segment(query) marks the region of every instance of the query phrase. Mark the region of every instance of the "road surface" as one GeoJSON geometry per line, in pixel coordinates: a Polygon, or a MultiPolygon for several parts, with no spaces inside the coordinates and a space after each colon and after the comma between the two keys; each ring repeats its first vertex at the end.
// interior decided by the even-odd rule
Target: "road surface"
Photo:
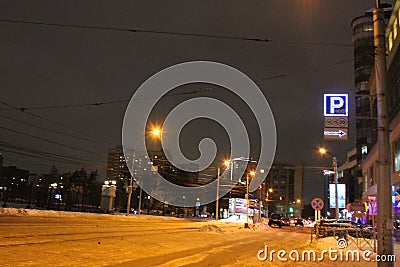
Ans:
{"type": "MultiPolygon", "coordinates": [[[[260,261],[257,257],[257,252],[267,245],[270,250],[278,250],[282,249],[302,251],[308,249],[314,249],[320,251],[329,245],[335,247],[335,240],[310,243],[310,235],[292,231],[294,227],[285,229],[269,228],[255,230],[243,229],[241,224],[209,221],[203,222],[165,217],[160,217],[141,215],[126,216],[55,212],[47,213],[43,211],[32,216],[28,214],[0,215],[0,248],[1,266],[161,266],[332,266],[332,262],[326,259],[322,262],[295,262],[291,261],[281,262],[275,257],[273,261],[260,261]]],[[[334,266],[377,266],[364,262],[335,262],[334,266]]]]}

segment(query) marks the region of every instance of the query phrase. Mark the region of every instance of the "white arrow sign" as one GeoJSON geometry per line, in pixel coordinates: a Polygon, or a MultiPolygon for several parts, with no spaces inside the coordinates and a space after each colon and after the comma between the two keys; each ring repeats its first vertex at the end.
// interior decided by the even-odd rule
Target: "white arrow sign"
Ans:
{"type": "Polygon", "coordinates": [[[339,128],[341,129],[335,128],[325,128],[324,131],[324,138],[327,140],[347,140],[348,138],[348,129],[346,128],[339,128]]]}
{"type": "Polygon", "coordinates": [[[346,133],[341,130],[336,130],[338,131],[324,131],[324,135],[333,136],[337,136],[342,137],[346,135],[346,133]]]}

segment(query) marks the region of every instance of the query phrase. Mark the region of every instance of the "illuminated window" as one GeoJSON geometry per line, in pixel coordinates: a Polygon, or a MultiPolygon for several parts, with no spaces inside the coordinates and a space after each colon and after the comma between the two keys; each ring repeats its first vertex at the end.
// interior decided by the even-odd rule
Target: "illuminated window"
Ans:
{"type": "Polygon", "coordinates": [[[388,38],[388,50],[391,51],[393,46],[393,31],[391,31],[388,38]]]}
{"type": "Polygon", "coordinates": [[[397,18],[394,22],[393,29],[393,38],[395,39],[397,38],[398,28],[398,22],[397,18]]]}
{"type": "Polygon", "coordinates": [[[398,14],[397,18],[398,18],[400,24],[400,7],[398,10],[398,14]]]}
{"type": "Polygon", "coordinates": [[[368,153],[368,147],[365,145],[361,147],[361,154],[363,155],[368,153]]]}
{"type": "Polygon", "coordinates": [[[395,172],[400,171],[400,139],[399,139],[393,143],[393,147],[394,163],[394,170],[397,171],[395,172]]]}

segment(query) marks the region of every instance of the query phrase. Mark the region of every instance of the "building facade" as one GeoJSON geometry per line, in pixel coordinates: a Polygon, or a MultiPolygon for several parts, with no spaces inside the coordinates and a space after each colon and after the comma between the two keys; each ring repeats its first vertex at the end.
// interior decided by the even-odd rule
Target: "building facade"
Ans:
{"type": "MultiPolygon", "coordinates": [[[[393,201],[395,212],[395,217],[400,218],[400,207],[398,203],[400,190],[400,111],[400,48],[399,28],[400,20],[400,0],[395,3],[392,14],[387,25],[386,32],[387,58],[387,91],[386,95],[388,122],[389,124],[391,163],[391,175],[393,186],[393,201]]],[[[377,195],[378,169],[378,149],[376,145],[369,152],[367,156],[361,164],[362,172],[362,180],[363,190],[362,201],[368,201],[368,195],[377,195]]],[[[375,92],[375,82],[371,82],[369,86],[373,95],[375,92]]]]}
{"type": "MultiPolygon", "coordinates": [[[[354,199],[358,200],[362,198],[362,193],[365,188],[362,184],[363,176],[361,164],[368,154],[373,148],[377,140],[377,109],[375,93],[374,57],[375,57],[374,43],[373,12],[374,9],[370,9],[361,16],[354,18],[351,24],[353,32],[352,42],[353,46],[354,68],[355,105],[356,139],[356,146],[355,150],[356,160],[355,176],[357,179],[357,183],[354,182],[354,189],[348,185],[350,192],[354,192],[354,199]]],[[[392,12],[392,6],[388,4],[383,4],[386,25],[388,23],[392,12]]],[[[353,180],[349,175],[348,179],[353,180]]]]}
{"type": "Polygon", "coordinates": [[[303,165],[293,165],[282,163],[274,163],[271,168],[265,181],[264,182],[263,187],[265,190],[264,195],[267,196],[267,192],[270,188],[271,193],[268,193],[268,198],[267,202],[269,211],[278,213],[293,217],[298,217],[301,213],[303,203],[302,199],[303,193],[303,165]]]}

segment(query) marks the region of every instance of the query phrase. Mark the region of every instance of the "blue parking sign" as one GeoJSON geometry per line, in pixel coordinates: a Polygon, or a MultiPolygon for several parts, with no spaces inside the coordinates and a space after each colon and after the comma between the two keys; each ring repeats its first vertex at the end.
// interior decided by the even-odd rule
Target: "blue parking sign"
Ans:
{"type": "Polygon", "coordinates": [[[324,116],[338,116],[347,117],[348,115],[348,94],[324,94],[324,116]]]}

